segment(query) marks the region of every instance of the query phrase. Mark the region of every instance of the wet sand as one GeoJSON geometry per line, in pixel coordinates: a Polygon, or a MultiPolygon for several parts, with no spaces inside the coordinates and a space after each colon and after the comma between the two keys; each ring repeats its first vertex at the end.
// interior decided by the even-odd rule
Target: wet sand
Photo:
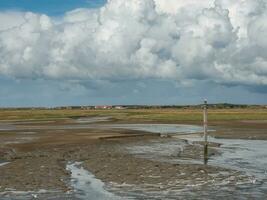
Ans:
{"type": "MultiPolygon", "coordinates": [[[[187,189],[194,193],[185,193],[191,197],[199,193],[195,186],[205,187],[207,185],[219,185],[223,183],[234,188],[237,182],[252,184],[253,178],[241,172],[231,169],[208,165],[201,164],[202,159],[202,146],[198,143],[190,144],[182,139],[177,139],[177,143],[182,142],[185,148],[181,149],[174,149],[172,154],[163,155],[161,160],[149,155],[139,154],[130,150],[129,147],[134,147],[152,143],[168,143],[173,138],[162,138],[157,134],[152,134],[147,132],[141,131],[121,129],[98,128],[93,126],[90,128],[80,128],[64,129],[64,126],[68,127],[77,124],[76,120],[66,119],[66,120],[34,122],[12,122],[2,125],[10,129],[0,131],[0,160],[10,163],[0,167],[0,197],[6,195],[10,191],[34,191],[45,190],[58,193],[60,198],[60,194],[64,195],[68,194],[72,195],[72,187],[70,183],[70,173],[66,168],[67,163],[71,161],[81,161],[83,167],[91,172],[98,178],[105,182],[107,190],[125,197],[130,194],[138,199],[145,197],[152,198],[156,196],[158,191],[164,197],[164,191],[167,197],[172,197],[171,191],[183,191],[187,189]],[[178,159],[185,160],[196,160],[196,163],[184,162],[177,162],[178,159]],[[56,129],[50,128],[55,125],[61,127],[56,129]],[[14,125],[19,130],[11,130],[14,125]]],[[[216,137],[229,138],[242,138],[267,139],[266,133],[267,125],[263,123],[246,121],[237,123],[227,122],[219,122],[213,123],[211,128],[214,129],[210,134],[216,137]]],[[[220,144],[212,144],[209,152],[211,157],[220,153],[218,150],[220,144]]],[[[233,195],[234,191],[229,194],[229,198],[233,195]]],[[[86,120],[82,120],[82,124],[87,123],[86,120]]],[[[101,128],[101,123],[97,123],[101,128]]],[[[175,199],[176,192],[173,196],[175,199]]]]}

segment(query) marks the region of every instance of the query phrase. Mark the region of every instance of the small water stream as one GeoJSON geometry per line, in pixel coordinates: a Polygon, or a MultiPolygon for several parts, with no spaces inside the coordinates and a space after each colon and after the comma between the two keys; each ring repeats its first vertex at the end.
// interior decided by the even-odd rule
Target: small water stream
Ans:
{"type": "Polygon", "coordinates": [[[120,198],[118,197],[117,197],[113,194],[109,192],[104,189],[104,183],[100,180],[95,178],[93,174],[86,170],[81,166],[82,162],[73,162],[75,163],[71,163],[67,164],[66,169],[71,172],[71,185],[74,189],[74,193],[76,198],[80,199],[89,200],[89,199],[96,200],[105,200],[103,199],[116,200],[120,198]]]}

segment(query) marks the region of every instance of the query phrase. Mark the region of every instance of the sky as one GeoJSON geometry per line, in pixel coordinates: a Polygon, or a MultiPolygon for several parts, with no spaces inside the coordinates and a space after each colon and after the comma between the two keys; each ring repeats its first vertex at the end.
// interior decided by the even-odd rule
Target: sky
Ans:
{"type": "Polygon", "coordinates": [[[9,10],[13,10],[27,12],[27,11],[36,13],[40,13],[45,14],[51,16],[64,15],[65,12],[80,8],[86,7],[87,8],[97,8],[103,6],[106,2],[106,0],[1,0],[0,3],[0,9],[3,11],[9,10]]]}
{"type": "Polygon", "coordinates": [[[267,0],[167,0],[58,0],[0,0],[0,107],[13,107],[85,105],[114,105],[127,104],[172,105],[201,104],[205,98],[211,103],[267,104],[267,0]]]}

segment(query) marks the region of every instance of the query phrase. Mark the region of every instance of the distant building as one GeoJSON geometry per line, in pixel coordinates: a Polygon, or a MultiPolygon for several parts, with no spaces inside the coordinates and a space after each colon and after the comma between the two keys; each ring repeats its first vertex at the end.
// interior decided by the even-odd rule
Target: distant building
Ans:
{"type": "Polygon", "coordinates": [[[120,109],[118,110],[125,109],[125,107],[121,106],[115,106],[115,109],[120,109]]]}
{"type": "Polygon", "coordinates": [[[102,106],[95,106],[95,109],[112,109],[112,106],[109,106],[106,105],[102,106]]]}

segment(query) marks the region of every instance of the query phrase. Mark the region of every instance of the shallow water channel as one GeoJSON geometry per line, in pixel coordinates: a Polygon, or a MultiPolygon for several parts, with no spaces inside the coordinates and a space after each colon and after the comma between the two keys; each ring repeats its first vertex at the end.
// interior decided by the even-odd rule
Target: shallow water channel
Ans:
{"type": "Polygon", "coordinates": [[[75,162],[67,164],[66,169],[71,172],[71,185],[74,189],[74,194],[76,198],[85,200],[90,199],[99,200],[108,199],[112,200],[119,199],[119,197],[117,197],[104,189],[104,183],[100,180],[96,179],[93,174],[86,170],[81,166],[82,162],[75,162]]]}
{"type": "MultiPolygon", "coordinates": [[[[221,187],[215,195],[223,196],[223,193],[227,194],[230,191],[237,196],[233,198],[240,199],[246,199],[250,197],[254,199],[267,199],[267,141],[265,140],[228,139],[220,139],[209,137],[209,141],[221,144],[221,146],[216,149],[221,153],[210,157],[208,165],[226,168],[243,172],[246,176],[250,177],[250,181],[242,183],[242,182],[237,183],[238,187],[234,188],[237,191],[233,191],[233,186],[222,183],[225,187],[221,187]]],[[[185,139],[192,144],[195,142],[203,141],[203,138],[198,134],[193,134],[202,131],[202,127],[196,126],[182,126],[163,125],[149,126],[143,125],[139,127],[136,125],[129,125],[127,128],[135,130],[143,130],[156,133],[170,133],[174,138],[185,139]],[[190,133],[188,134],[180,134],[182,133],[190,133]],[[191,130],[187,130],[188,127],[191,130]],[[167,128],[170,126],[171,129],[167,128]]],[[[165,143],[160,142],[156,144],[132,147],[129,148],[133,153],[143,155],[148,157],[154,154],[153,160],[157,155],[159,159],[162,154],[167,155],[169,152],[169,155],[173,153],[173,149],[178,148],[184,149],[183,148],[185,144],[182,142],[176,141],[170,141],[165,143]]],[[[208,186],[206,192],[203,188],[199,194],[204,193],[204,194],[213,193],[208,186]]],[[[189,163],[201,164],[203,162],[199,160],[188,160],[189,163]]],[[[188,161],[181,160],[178,157],[175,161],[179,163],[186,163],[188,161]]],[[[188,196],[193,195],[188,190],[188,196]]],[[[127,126],[125,124],[123,128],[127,126]]]]}

